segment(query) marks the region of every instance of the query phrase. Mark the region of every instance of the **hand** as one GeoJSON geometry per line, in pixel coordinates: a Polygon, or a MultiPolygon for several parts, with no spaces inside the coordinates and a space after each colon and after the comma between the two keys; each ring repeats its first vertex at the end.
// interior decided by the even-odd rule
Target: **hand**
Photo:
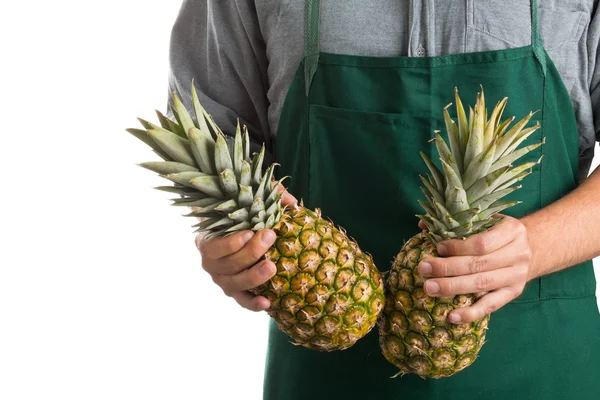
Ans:
{"type": "Polygon", "coordinates": [[[439,254],[445,258],[427,258],[421,261],[418,267],[420,273],[427,278],[423,288],[428,295],[441,297],[462,294],[488,292],[480,298],[472,306],[453,310],[448,317],[451,323],[468,323],[481,318],[502,307],[520,295],[531,276],[532,252],[529,244],[525,225],[517,219],[507,216],[502,216],[503,220],[488,231],[471,236],[464,240],[450,240],[439,243],[437,249],[439,254]]]}
{"type": "MultiPolygon", "coordinates": [[[[273,262],[265,260],[260,261],[275,241],[275,233],[271,230],[265,229],[255,233],[249,230],[239,232],[229,236],[205,240],[201,233],[196,238],[196,245],[200,252],[202,259],[202,267],[211,276],[213,280],[223,291],[227,296],[232,297],[240,306],[253,311],[262,311],[270,307],[270,303],[264,296],[255,296],[247,291],[264,283],[276,274],[276,267],[273,262]]],[[[286,191],[282,197],[282,204],[286,206],[294,206],[298,201],[286,191]]],[[[279,190],[284,190],[281,186],[279,190]]]]}

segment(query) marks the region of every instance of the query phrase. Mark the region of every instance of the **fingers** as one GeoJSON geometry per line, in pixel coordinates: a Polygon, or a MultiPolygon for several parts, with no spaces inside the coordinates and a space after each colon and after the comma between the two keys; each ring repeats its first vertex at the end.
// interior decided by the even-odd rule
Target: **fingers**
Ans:
{"type": "Polygon", "coordinates": [[[203,258],[203,268],[211,275],[221,274],[230,275],[236,274],[253,265],[261,259],[273,244],[275,240],[275,233],[271,230],[262,230],[254,234],[250,231],[248,237],[241,233],[239,237],[234,237],[238,234],[223,238],[213,238],[200,243],[200,251],[203,258]],[[249,236],[250,240],[245,242],[249,236]]]}
{"type": "Polygon", "coordinates": [[[434,279],[430,279],[425,282],[424,287],[425,292],[431,296],[451,296],[459,294],[465,294],[486,292],[520,283],[526,282],[527,266],[513,266],[515,267],[497,269],[492,271],[455,277],[434,279]]]}
{"type": "Polygon", "coordinates": [[[287,206],[295,206],[298,202],[298,200],[290,193],[286,190],[284,186],[280,184],[279,186],[278,184],[278,191],[279,193],[283,192],[282,199],[282,205],[287,206]]]}
{"type": "Polygon", "coordinates": [[[238,292],[231,296],[239,305],[251,311],[257,312],[267,310],[270,306],[270,302],[265,297],[261,296],[255,296],[248,292],[238,292]]]}
{"type": "Polygon", "coordinates": [[[273,244],[276,236],[272,230],[261,230],[255,234],[249,231],[237,233],[228,237],[203,240],[201,236],[196,238],[196,243],[202,255],[202,266],[211,276],[213,280],[223,291],[226,295],[232,298],[243,307],[253,311],[261,311],[270,308],[270,302],[265,297],[252,295],[248,290],[263,284],[275,275],[277,266],[272,262],[267,260],[259,261],[273,244]]]}
{"type": "Polygon", "coordinates": [[[439,244],[437,248],[439,255],[444,256],[475,255],[483,255],[497,250],[507,245],[520,235],[526,235],[526,228],[521,222],[514,218],[507,216],[503,216],[502,222],[494,226],[488,231],[471,236],[464,240],[457,239],[445,241],[439,244]]]}
{"type": "Polygon", "coordinates": [[[501,251],[481,256],[457,256],[446,258],[427,258],[421,261],[418,267],[419,272],[426,277],[450,277],[471,274],[476,274],[493,270],[510,266],[513,264],[513,257],[508,257],[501,251]]]}
{"type": "Polygon", "coordinates": [[[246,291],[256,287],[266,282],[276,274],[276,265],[270,261],[265,260],[235,275],[218,275],[213,278],[215,282],[220,286],[226,295],[233,297],[236,293],[246,291]]]}
{"type": "Polygon", "coordinates": [[[469,323],[482,318],[487,315],[497,310],[505,305],[519,296],[522,291],[510,288],[502,288],[489,293],[480,298],[473,306],[456,309],[448,315],[448,320],[452,323],[469,323]]]}
{"type": "Polygon", "coordinates": [[[202,235],[198,235],[196,239],[196,244],[203,258],[209,260],[216,260],[237,252],[243,248],[255,234],[251,231],[242,231],[231,235],[223,237],[218,237],[205,240],[202,235]]]}
{"type": "Polygon", "coordinates": [[[255,264],[262,259],[265,254],[274,243],[276,238],[275,233],[271,230],[265,229],[256,233],[244,247],[235,253],[229,255],[214,261],[207,266],[211,272],[226,275],[235,275],[255,264]]]}
{"type": "Polygon", "coordinates": [[[528,242],[526,227],[519,220],[506,216],[502,216],[502,221],[489,230],[470,237],[464,240],[449,240],[438,244],[438,251],[440,255],[448,258],[432,257],[421,260],[418,269],[422,276],[428,277],[424,284],[424,290],[429,296],[444,297],[474,293],[486,293],[475,304],[452,311],[447,318],[452,323],[467,323],[480,319],[510,302],[520,295],[529,279],[532,259],[532,252],[528,242]]]}
{"type": "Polygon", "coordinates": [[[287,191],[285,191],[282,197],[282,205],[285,206],[293,207],[293,206],[297,205],[298,201],[296,198],[287,191]]]}

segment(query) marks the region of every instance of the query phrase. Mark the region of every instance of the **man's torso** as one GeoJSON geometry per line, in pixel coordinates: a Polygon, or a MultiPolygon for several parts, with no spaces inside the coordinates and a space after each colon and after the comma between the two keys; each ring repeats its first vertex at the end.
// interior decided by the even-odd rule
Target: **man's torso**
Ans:
{"type": "MultiPolygon", "coordinates": [[[[529,45],[531,41],[530,0],[515,0],[409,1],[383,0],[367,2],[360,0],[321,0],[321,51],[325,52],[366,56],[405,56],[424,57],[502,49],[529,45]]],[[[580,132],[580,152],[593,151],[595,134],[590,96],[590,86],[595,66],[595,52],[599,43],[590,41],[592,36],[590,24],[596,2],[592,0],[540,0],[539,5],[540,30],[547,51],[559,71],[573,102],[580,132]]],[[[272,136],[276,135],[279,117],[287,91],[304,52],[304,0],[256,0],[255,4],[268,57],[269,101],[269,123],[272,136]]]]}

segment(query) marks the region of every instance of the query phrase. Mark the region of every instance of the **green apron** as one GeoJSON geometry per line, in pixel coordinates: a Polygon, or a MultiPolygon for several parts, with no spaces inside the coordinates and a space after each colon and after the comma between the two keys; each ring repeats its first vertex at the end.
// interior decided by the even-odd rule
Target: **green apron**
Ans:
{"type": "MultiPolygon", "coordinates": [[[[488,104],[494,104],[506,95],[509,100],[504,114],[520,118],[531,110],[541,110],[535,116],[543,126],[524,145],[546,139],[546,144],[526,156],[528,161],[544,156],[543,162],[523,183],[524,188],[510,197],[524,201],[507,213],[519,217],[552,203],[577,186],[578,156],[578,133],[571,101],[556,68],[544,50],[537,24],[537,4],[532,0],[532,46],[512,49],[426,58],[416,57],[371,57],[319,53],[319,0],[308,0],[306,4],[305,56],[293,80],[280,117],[276,151],[281,175],[291,175],[290,190],[308,206],[322,208],[323,214],[345,228],[364,250],[371,253],[379,269],[385,271],[405,240],[418,232],[416,214],[422,212],[417,202],[422,196],[418,175],[427,171],[419,155],[422,150],[435,160],[434,145],[429,143],[435,129],[445,130],[442,109],[453,100],[454,87],[458,87],[463,101],[472,105],[482,84],[488,104]]],[[[595,297],[595,281],[591,261],[580,265],[530,282],[521,296],[492,315],[486,343],[473,365],[451,378],[424,380],[412,374],[390,379],[398,371],[381,356],[376,328],[349,350],[322,353],[295,346],[271,322],[267,357],[264,400],[321,399],[449,399],[525,399],[600,400],[600,319],[595,297]]]]}

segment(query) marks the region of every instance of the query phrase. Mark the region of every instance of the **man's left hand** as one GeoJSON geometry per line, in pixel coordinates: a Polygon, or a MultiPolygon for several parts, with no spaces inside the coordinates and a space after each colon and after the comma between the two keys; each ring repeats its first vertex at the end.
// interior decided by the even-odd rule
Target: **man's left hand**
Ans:
{"type": "Polygon", "coordinates": [[[448,258],[426,258],[421,261],[418,267],[420,273],[427,279],[424,286],[425,292],[431,296],[441,297],[465,294],[487,292],[472,306],[453,310],[448,317],[451,323],[468,323],[479,319],[502,307],[519,296],[523,291],[528,280],[532,278],[532,251],[529,244],[526,226],[518,220],[508,216],[502,216],[503,220],[489,230],[469,237],[464,240],[450,240],[439,243],[437,248],[440,256],[448,258]]]}

